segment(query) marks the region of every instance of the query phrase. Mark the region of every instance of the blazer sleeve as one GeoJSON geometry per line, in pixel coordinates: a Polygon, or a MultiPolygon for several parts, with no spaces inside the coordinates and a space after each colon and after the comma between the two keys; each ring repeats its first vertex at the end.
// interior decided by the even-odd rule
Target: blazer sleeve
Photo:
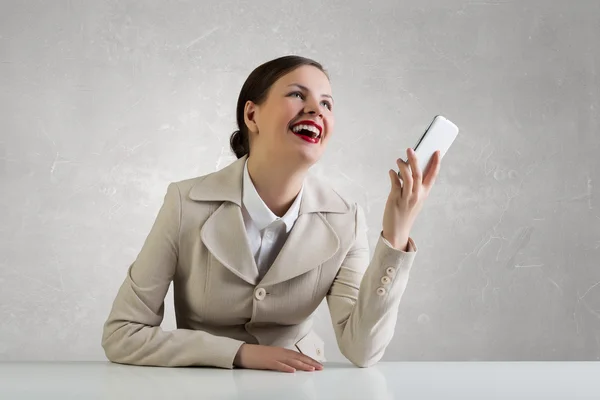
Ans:
{"type": "Polygon", "coordinates": [[[233,360],[243,342],[225,337],[216,336],[202,331],[185,329],[177,329],[170,331],[163,331],[160,326],[164,315],[164,299],[175,273],[178,258],[180,222],[181,218],[181,197],[177,184],[170,183],[163,204],[137,258],[129,267],[124,281],[120,287],[103,330],[102,346],[108,359],[112,362],[126,364],[173,367],[178,366],[212,366],[226,368],[233,368],[233,360]]]}
{"type": "Polygon", "coordinates": [[[365,216],[362,209],[357,203],[355,215],[355,237],[353,245],[347,254],[327,295],[327,300],[338,345],[342,354],[356,366],[367,367],[376,363],[381,359],[394,334],[399,305],[407,284],[410,272],[417,250],[413,240],[409,237],[408,252],[396,249],[380,234],[373,256],[370,260],[365,216]]]}

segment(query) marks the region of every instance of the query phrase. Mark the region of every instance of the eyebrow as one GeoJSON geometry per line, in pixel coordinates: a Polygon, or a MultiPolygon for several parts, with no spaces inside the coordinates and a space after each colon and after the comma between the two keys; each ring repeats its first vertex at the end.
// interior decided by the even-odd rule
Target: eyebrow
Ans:
{"type": "MultiPolygon", "coordinates": [[[[294,83],[289,85],[288,86],[288,87],[293,86],[295,86],[305,91],[309,91],[308,88],[300,84],[294,83]]],[[[326,97],[332,100],[333,103],[334,101],[334,100],[332,96],[328,94],[323,94],[320,96],[325,97],[326,97]]]]}

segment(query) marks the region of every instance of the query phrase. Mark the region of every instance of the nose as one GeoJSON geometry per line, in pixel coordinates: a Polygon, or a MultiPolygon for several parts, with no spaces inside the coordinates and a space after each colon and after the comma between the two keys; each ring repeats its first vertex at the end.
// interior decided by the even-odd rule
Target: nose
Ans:
{"type": "Polygon", "coordinates": [[[319,106],[318,101],[317,101],[313,99],[309,99],[311,100],[307,100],[305,104],[304,111],[306,114],[315,115],[321,115],[322,117],[322,111],[320,107],[319,106]]]}

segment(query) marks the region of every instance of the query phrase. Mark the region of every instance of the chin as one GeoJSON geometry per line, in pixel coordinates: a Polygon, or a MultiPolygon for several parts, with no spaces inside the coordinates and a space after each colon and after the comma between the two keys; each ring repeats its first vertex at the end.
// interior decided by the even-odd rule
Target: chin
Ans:
{"type": "Polygon", "coordinates": [[[316,144],[310,144],[300,143],[299,147],[297,142],[292,146],[290,146],[289,151],[287,156],[283,156],[289,160],[290,162],[293,158],[297,164],[302,165],[308,168],[320,160],[325,150],[326,143],[320,142],[316,144]]]}
{"type": "Polygon", "coordinates": [[[302,151],[298,152],[298,156],[299,162],[310,167],[316,163],[320,160],[322,155],[322,151],[315,151],[313,150],[318,150],[316,149],[309,149],[313,151],[302,151]]]}

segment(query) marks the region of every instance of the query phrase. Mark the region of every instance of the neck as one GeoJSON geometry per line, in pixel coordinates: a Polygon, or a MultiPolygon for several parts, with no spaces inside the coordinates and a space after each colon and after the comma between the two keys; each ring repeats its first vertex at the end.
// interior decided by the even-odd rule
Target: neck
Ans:
{"type": "Polygon", "coordinates": [[[284,162],[275,162],[264,157],[254,157],[250,156],[248,159],[248,171],[254,185],[259,195],[272,212],[279,217],[282,217],[290,207],[301,190],[302,184],[307,171],[304,169],[294,168],[294,166],[284,162]]]}

